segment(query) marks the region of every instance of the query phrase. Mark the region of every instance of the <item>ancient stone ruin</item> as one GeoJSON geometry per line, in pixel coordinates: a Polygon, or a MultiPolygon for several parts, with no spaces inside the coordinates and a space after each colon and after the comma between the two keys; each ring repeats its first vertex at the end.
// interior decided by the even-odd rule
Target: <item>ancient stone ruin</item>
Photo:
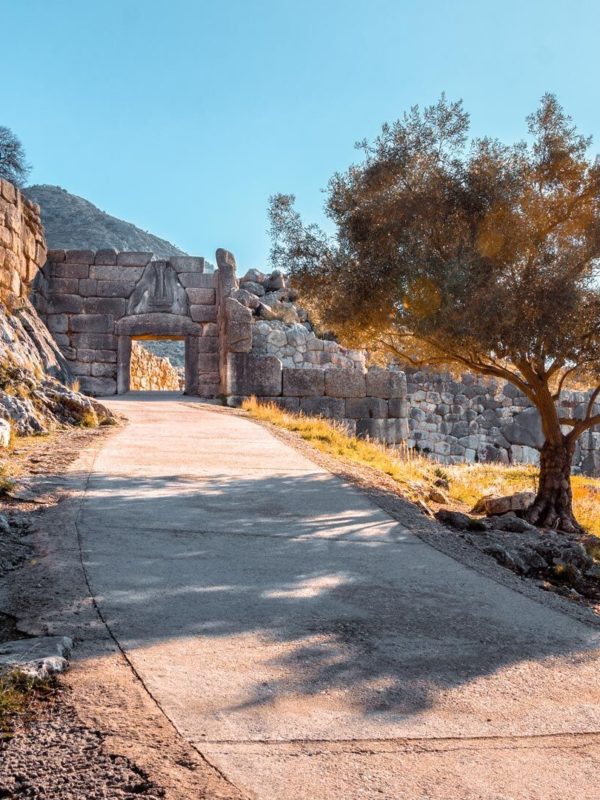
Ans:
{"type": "MultiPolygon", "coordinates": [[[[281,272],[266,275],[254,269],[238,278],[234,257],[224,249],[217,252],[217,270],[208,272],[202,257],[174,256],[166,260],[154,259],[151,252],[63,250],[46,252],[38,208],[23,197],[10,183],[0,182],[0,286],[5,303],[15,311],[2,317],[2,340],[9,358],[64,384],[75,379],[88,396],[107,396],[135,389],[181,388],[181,375],[163,360],[143,349],[144,339],[181,340],[185,346],[183,389],[187,394],[223,400],[233,406],[251,394],[289,409],[341,421],[349,432],[394,444],[403,442],[445,464],[461,462],[537,463],[542,440],[539,418],[531,403],[510,385],[503,385],[472,376],[367,367],[365,352],[344,348],[335,342],[318,336],[281,272]]],[[[600,475],[600,431],[594,429],[581,438],[574,459],[574,470],[600,475]]],[[[18,415],[23,430],[36,430],[36,409],[6,395],[0,405],[0,416],[18,415]],[[17,402],[24,406],[17,411],[11,407],[17,402]]],[[[586,406],[590,393],[563,392],[562,403],[575,408],[586,406]]]]}

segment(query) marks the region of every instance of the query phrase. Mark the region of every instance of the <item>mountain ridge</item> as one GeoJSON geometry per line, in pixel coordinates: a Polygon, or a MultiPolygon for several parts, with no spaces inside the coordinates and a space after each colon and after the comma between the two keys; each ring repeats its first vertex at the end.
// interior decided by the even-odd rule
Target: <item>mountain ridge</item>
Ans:
{"type": "Polygon", "coordinates": [[[22,190],[26,197],[39,205],[47,243],[49,249],[90,249],[94,250],[112,247],[117,250],[150,251],[159,258],[166,258],[177,255],[187,255],[187,253],[166,240],[145,231],[133,224],[103,212],[87,199],[70,193],[61,187],[47,184],[35,184],[22,190]]]}

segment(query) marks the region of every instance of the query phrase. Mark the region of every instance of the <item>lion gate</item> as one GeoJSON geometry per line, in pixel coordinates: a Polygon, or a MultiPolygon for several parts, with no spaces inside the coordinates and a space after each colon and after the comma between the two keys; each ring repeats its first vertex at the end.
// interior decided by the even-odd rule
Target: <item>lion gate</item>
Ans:
{"type": "Polygon", "coordinates": [[[216,274],[204,272],[205,259],[197,257],[173,257],[168,260],[152,260],[152,253],[78,250],[60,251],[49,251],[48,261],[36,280],[33,298],[35,305],[69,362],[70,368],[85,393],[102,396],[129,391],[131,347],[133,339],[182,339],[185,343],[185,390],[187,394],[212,397],[219,393],[216,274]]]}

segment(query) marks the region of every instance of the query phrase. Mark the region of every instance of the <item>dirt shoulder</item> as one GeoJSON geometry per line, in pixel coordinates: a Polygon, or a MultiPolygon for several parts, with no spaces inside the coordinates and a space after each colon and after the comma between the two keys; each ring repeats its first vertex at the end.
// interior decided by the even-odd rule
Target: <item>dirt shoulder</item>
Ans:
{"type": "Polygon", "coordinates": [[[5,623],[6,636],[69,635],[75,643],[69,671],[60,676],[51,699],[35,700],[17,720],[12,737],[0,745],[0,796],[62,799],[147,797],[180,800],[204,798],[239,799],[243,795],[180,736],[147,691],[108,632],[93,603],[82,566],[77,529],[78,510],[94,458],[108,436],[114,435],[116,428],[66,430],[18,442],[11,455],[11,470],[17,477],[17,484],[0,503],[0,513],[9,521],[9,530],[2,532],[3,574],[0,583],[0,612],[5,623]]]}

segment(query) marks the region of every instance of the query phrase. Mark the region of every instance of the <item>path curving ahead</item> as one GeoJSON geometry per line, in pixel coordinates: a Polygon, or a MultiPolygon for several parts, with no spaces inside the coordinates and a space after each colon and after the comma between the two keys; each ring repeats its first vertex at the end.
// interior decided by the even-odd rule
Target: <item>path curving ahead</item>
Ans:
{"type": "Polygon", "coordinates": [[[127,395],[108,404],[129,418],[129,424],[108,440],[96,458],[79,519],[85,565],[100,611],[150,692],[180,732],[249,797],[270,800],[436,799],[597,798],[600,752],[599,632],[480,575],[424,543],[365,497],[244,417],[185,398],[127,395]]]}

